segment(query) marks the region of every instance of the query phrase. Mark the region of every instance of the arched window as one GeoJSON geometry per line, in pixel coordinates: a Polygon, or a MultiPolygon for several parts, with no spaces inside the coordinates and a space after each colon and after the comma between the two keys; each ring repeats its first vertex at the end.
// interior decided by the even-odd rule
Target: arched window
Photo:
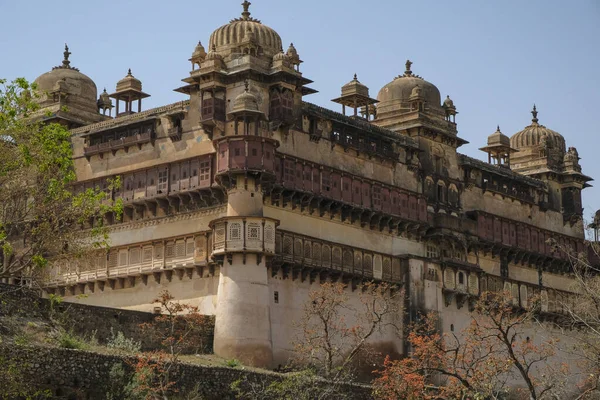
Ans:
{"type": "Polygon", "coordinates": [[[464,284],[464,274],[461,272],[459,272],[458,275],[458,283],[462,285],[464,284]]]}

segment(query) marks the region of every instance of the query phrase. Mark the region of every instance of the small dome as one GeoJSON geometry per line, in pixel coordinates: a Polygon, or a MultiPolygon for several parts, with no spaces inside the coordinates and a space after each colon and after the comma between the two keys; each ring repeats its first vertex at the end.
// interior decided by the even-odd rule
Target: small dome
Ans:
{"type": "Polygon", "coordinates": [[[205,58],[207,54],[204,47],[200,41],[199,41],[193,52],[191,59],[203,59],[205,58]]]}
{"type": "Polygon", "coordinates": [[[501,132],[499,127],[498,125],[496,132],[495,132],[488,137],[487,142],[488,147],[495,146],[493,147],[502,146],[510,147],[510,138],[506,135],[501,132]]]}
{"type": "Polygon", "coordinates": [[[109,95],[106,90],[106,88],[105,87],[103,92],[100,96],[97,102],[98,107],[101,108],[112,108],[113,106],[112,101],[109,96],[109,95]]]}
{"type": "Polygon", "coordinates": [[[379,92],[377,98],[380,101],[379,108],[384,108],[398,102],[403,103],[408,102],[414,89],[418,84],[420,91],[420,95],[427,103],[429,107],[441,108],[441,96],[437,87],[431,83],[412,73],[411,68],[412,63],[407,59],[405,73],[383,87],[379,92]]]}
{"type": "Polygon", "coordinates": [[[217,29],[211,34],[209,46],[212,50],[214,46],[218,52],[225,55],[232,53],[235,48],[243,43],[248,31],[250,30],[255,39],[255,44],[261,47],[265,55],[272,57],[281,49],[282,45],[281,38],[277,32],[250,16],[249,7],[252,4],[246,0],[243,4],[244,10],[241,18],[234,19],[227,24],[217,29]]]}
{"type": "Polygon", "coordinates": [[[297,50],[294,45],[295,44],[291,43],[287,51],[287,55],[290,57],[296,58],[294,57],[299,57],[297,50]]]}
{"type": "Polygon", "coordinates": [[[208,53],[206,57],[206,60],[221,60],[224,58],[217,52],[215,44],[213,45],[211,49],[208,53]]]}
{"type": "Polygon", "coordinates": [[[443,104],[444,108],[454,108],[454,105],[453,100],[450,99],[449,95],[447,95],[446,99],[445,99],[443,104]]]}
{"type": "Polygon", "coordinates": [[[128,69],[128,74],[122,79],[118,82],[116,88],[117,92],[125,91],[131,89],[137,91],[142,91],[142,84],[140,80],[136,78],[132,75],[131,69],[128,69]]]}
{"type": "Polygon", "coordinates": [[[234,101],[234,105],[231,113],[244,112],[260,113],[257,97],[249,91],[249,85],[247,81],[245,83],[245,91],[241,94],[236,97],[234,101]]]}
{"type": "Polygon", "coordinates": [[[353,80],[349,82],[342,87],[342,96],[353,95],[357,94],[369,97],[369,91],[368,87],[363,84],[357,79],[357,75],[355,73],[353,80]]]}
{"type": "Polygon", "coordinates": [[[42,95],[40,102],[42,107],[50,105],[54,102],[51,98],[44,95],[51,93],[59,89],[64,93],[68,94],[68,106],[91,112],[96,113],[97,87],[93,80],[81,72],[76,68],[70,66],[69,56],[71,54],[67,45],[65,45],[64,57],[62,65],[53,68],[52,70],[41,75],[35,80],[38,90],[42,95]]]}
{"type": "Polygon", "coordinates": [[[538,114],[535,104],[532,113],[533,116],[531,124],[521,131],[513,135],[510,139],[510,143],[512,147],[518,150],[528,148],[540,146],[546,146],[560,150],[564,153],[566,150],[565,138],[559,133],[547,128],[543,125],[539,124],[537,116],[538,114]]]}
{"type": "Polygon", "coordinates": [[[281,48],[279,52],[273,57],[273,61],[284,61],[288,59],[287,55],[284,52],[282,48],[281,48]]]}

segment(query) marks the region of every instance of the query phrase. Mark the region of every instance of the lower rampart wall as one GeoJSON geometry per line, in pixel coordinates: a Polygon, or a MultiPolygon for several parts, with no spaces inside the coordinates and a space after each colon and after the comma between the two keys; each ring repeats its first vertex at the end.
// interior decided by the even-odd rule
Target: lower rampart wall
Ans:
{"type": "MultiPolygon", "coordinates": [[[[106,394],[112,382],[110,372],[114,365],[121,364],[127,373],[132,373],[128,361],[133,362],[133,358],[105,355],[77,350],[17,346],[7,347],[0,346],[0,362],[18,364],[21,379],[31,387],[50,390],[56,396],[67,396],[71,398],[95,400],[103,400],[107,398],[106,394]]],[[[204,400],[236,399],[230,385],[240,380],[243,388],[253,382],[266,385],[282,379],[285,375],[274,373],[262,373],[232,368],[178,364],[172,371],[172,376],[178,377],[176,387],[182,394],[196,389],[204,400]]],[[[352,394],[351,398],[359,400],[371,399],[371,387],[356,385],[349,385],[341,389],[352,394]]],[[[323,386],[330,384],[323,380],[323,386]]]]}

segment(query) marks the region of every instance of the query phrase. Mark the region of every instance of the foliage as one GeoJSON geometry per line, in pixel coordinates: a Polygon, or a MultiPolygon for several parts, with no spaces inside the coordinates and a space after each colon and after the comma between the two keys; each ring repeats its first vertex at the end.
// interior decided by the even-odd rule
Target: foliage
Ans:
{"type": "Polygon", "coordinates": [[[28,400],[51,398],[51,393],[46,390],[40,390],[30,384],[24,373],[24,368],[27,366],[20,363],[0,357],[0,387],[0,399],[5,400],[21,399],[28,400]]]}
{"type": "Polygon", "coordinates": [[[171,378],[171,371],[173,364],[171,357],[167,353],[161,352],[155,352],[153,353],[145,353],[136,357],[135,362],[131,362],[130,364],[134,371],[133,377],[125,390],[132,398],[148,400],[166,398],[179,390],[175,389],[176,381],[171,378]]]}
{"type": "Polygon", "coordinates": [[[159,294],[159,296],[152,303],[159,304],[161,309],[161,314],[155,318],[153,322],[142,324],[142,328],[151,335],[160,340],[164,349],[175,359],[181,354],[188,352],[200,353],[207,346],[206,339],[207,328],[209,325],[209,317],[199,313],[198,307],[176,301],[170,292],[166,290],[159,294]]]}
{"type": "Polygon", "coordinates": [[[109,377],[108,384],[106,388],[106,400],[119,400],[128,398],[127,393],[127,387],[129,383],[129,377],[122,363],[114,363],[109,372],[109,377]]]}
{"type": "Polygon", "coordinates": [[[230,368],[236,368],[242,364],[236,359],[229,359],[224,362],[224,365],[230,368]]]}
{"type": "Polygon", "coordinates": [[[308,369],[300,372],[290,373],[280,380],[251,382],[239,380],[232,383],[231,390],[236,394],[236,399],[245,400],[268,400],[272,399],[293,400],[319,400],[331,399],[342,400],[355,398],[354,394],[340,383],[327,381],[322,378],[312,369],[308,369]]]}
{"type": "Polygon", "coordinates": [[[175,386],[177,382],[171,372],[180,359],[180,355],[187,351],[205,349],[205,335],[209,321],[208,317],[200,314],[197,307],[184,303],[178,302],[166,289],[152,302],[160,305],[162,314],[156,317],[152,323],[142,324],[142,328],[151,335],[160,340],[163,347],[161,351],[143,354],[137,357],[135,362],[131,365],[134,370],[134,375],[128,389],[133,395],[146,399],[165,398],[177,392],[175,386]]]}
{"type": "Polygon", "coordinates": [[[72,349],[83,350],[89,348],[89,344],[82,339],[78,337],[71,332],[65,331],[61,331],[57,338],[57,343],[59,347],[68,349],[72,349]]]}
{"type": "Polygon", "coordinates": [[[572,351],[580,360],[579,367],[586,372],[578,386],[581,391],[579,399],[590,399],[600,397],[600,269],[598,263],[600,259],[600,246],[598,242],[589,243],[589,253],[576,253],[570,248],[561,247],[554,241],[555,247],[569,258],[572,266],[572,275],[574,283],[570,290],[578,294],[574,302],[561,302],[560,306],[569,315],[571,324],[578,332],[577,339],[572,351]]]}
{"type": "Polygon", "coordinates": [[[121,216],[122,204],[110,201],[104,191],[90,189],[82,193],[74,193],[71,189],[76,178],[72,155],[70,132],[62,125],[55,123],[42,123],[43,115],[39,113],[39,107],[36,101],[39,97],[35,84],[29,84],[25,79],[19,78],[12,82],[0,79],[0,166],[0,278],[8,276],[22,278],[33,284],[44,276],[50,260],[59,264],[69,259],[83,259],[89,251],[106,247],[108,236],[103,224],[103,216],[110,211],[121,216]],[[84,231],[80,228],[88,226],[92,227],[84,231]]]}
{"type": "Polygon", "coordinates": [[[141,341],[136,341],[132,338],[126,338],[124,334],[120,331],[115,335],[113,330],[111,326],[111,336],[107,342],[107,347],[113,349],[120,350],[131,353],[136,353],[140,352],[141,348],[141,341]]]}
{"type": "Polygon", "coordinates": [[[309,300],[305,303],[303,315],[298,325],[299,334],[295,341],[296,362],[302,365],[312,365],[318,373],[329,379],[350,379],[352,363],[358,355],[368,350],[368,340],[376,333],[388,328],[397,333],[396,321],[401,315],[401,292],[387,283],[366,283],[358,291],[359,301],[357,307],[350,304],[347,285],[337,282],[327,282],[309,293],[309,300]]]}
{"type": "Polygon", "coordinates": [[[514,308],[510,292],[501,294],[485,292],[475,303],[470,325],[458,335],[453,332],[439,334],[437,314],[429,314],[411,328],[407,337],[412,349],[411,357],[395,361],[387,359],[378,379],[374,383],[374,392],[377,398],[384,399],[406,398],[411,399],[425,399],[498,398],[506,394],[509,379],[515,379],[523,387],[522,394],[531,399],[554,398],[562,394],[564,379],[568,371],[566,366],[551,359],[556,355],[557,339],[540,339],[537,344],[527,336],[527,329],[531,328],[539,308],[539,301],[530,298],[530,306],[526,311],[514,308]],[[436,382],[442,386],[433,393],[428,387],[436,382]]]}

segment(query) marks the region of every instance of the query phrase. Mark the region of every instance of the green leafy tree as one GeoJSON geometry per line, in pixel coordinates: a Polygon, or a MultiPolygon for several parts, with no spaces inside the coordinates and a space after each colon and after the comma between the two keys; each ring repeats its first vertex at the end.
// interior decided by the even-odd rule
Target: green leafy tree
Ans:
{"type": "MultiPolygon", "coordinates": [[[[121,215],[122,205],[111,201],[103,191],[90,189],[82,193],[74,193],[72,188],[76,178],[72,154],[71,135],[67,128],[57,123],[43,123],[36,100],[38,96],[35,84],[28,83],[25,79],[20,78],[10,82],[0,78],[0,277],[18,277],[35,284],[42,278],[50,260],[56,262],[85,256],[90,251],[106,248],[108,238],[102,217],[110,211],[121,215]]],[[[119,185],[118,180],[111,185],[119,185]]]]}

